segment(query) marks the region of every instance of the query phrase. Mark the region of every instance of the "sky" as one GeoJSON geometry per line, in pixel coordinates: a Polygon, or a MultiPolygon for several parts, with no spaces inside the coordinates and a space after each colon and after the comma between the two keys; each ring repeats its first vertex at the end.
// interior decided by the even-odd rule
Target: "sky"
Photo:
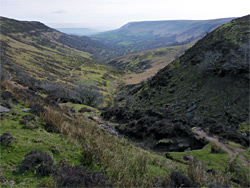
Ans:
{"type": "Polygon", "coordinates": [[[89,28],[103,30],[116,29],[129,22],[134,21],[165,20],[175,20],[186,19],[199,20],[232,17],[238,17],[250,14],[250,0],[0,0],[0,15],[2,16],[19,20],[34,21],[39,21],[51,27],[58,28],[89,28]]]}

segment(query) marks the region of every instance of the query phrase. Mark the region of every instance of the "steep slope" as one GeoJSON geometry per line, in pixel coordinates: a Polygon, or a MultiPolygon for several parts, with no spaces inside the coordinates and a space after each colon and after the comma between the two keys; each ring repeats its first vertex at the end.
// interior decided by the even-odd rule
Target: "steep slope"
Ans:
{"type": "Polygon", "coordinates": [[[123,78],[124,82],[127,84],[135,84],[139,83],[144,80],[155,75],[159,70],[163,68],[184,53],[187,49],[191,47],[196,42],[193,42],[188,44],[179,46],[168,47],[155,49],[151,50],[123,56],[112,59],[107,62],[109,64],[118,68],[126,71],[127,73],[123,78]]]}
{"type": "Polygon", "coordinates": [[[157,140],[166,139],[173,139],[171,143],[165,144],[165,150],[170,150],[183,151],[197,142],[192,139],[192,135],[191,127],[202,127],[213,134],[217,134],[226,139],[232,140],[246,146],[250,144],[246,135],[250,135],[247,127],[249,126],[249,40],[250,36],[249,29],[249,15],[235,20],[220,27],[200,40],[183,55],[160,71],[153,78],[146,82],[136,85],[127,87],[118,95],[117,100],[124,107],[117,108],[115,107],[106,111],[103,116],[107,118],[112,117],[124,122],[125,126],[117,128],[122,132],[128,135],[141,139],[145,139],[150,137],[157,140]],[[244,133],[243,136],[237,132],[244,133]]]}
{"type": "Polygon", "coordinates": [[[102,39],[113,43],[118,46],[120,50],[125,51],[126,54],[131,53],[158,48],[170,46],[186,44],[202,37],[207,33],[213,30],[219,26],[232,20],[232,18],[223,18],[225,19],[205,20],[180,20],[158,21],[132,22],[125,25],[119,29],[93,35],[96,38],[102,39]]]}
{"type": "MultiPolygon", "coordinates": [[[[119,73],[112,67],[99,63],[94,60],[96,51],[102,53],[96,45],[99,43],[94,43],[87,37],[79,39],[59,32],[44,25],[44,24],[37,22],[23,22],[1,17],[1,68],[2,66],[1,76],[10,75],[12,79],[18,80],[21,83],[30,87],[57,90],[58,93],[63,93],[58,90],[59,86],[68,88],[72,88],[77,83],[81,82],[99,87],[105,91],[109,88],[113,87],[113,82],[119,73]]],[[[106,50],[100,48],[100,50],[106,50]]]]}
{"type": "Polygon", "coordinates": [[[50,47],[56,47],[54,46],[49,46],[51,42],[55,45],[59,43],[78,50],[90,53],[92,58],[102,60],[106,58],[106,56],[111,56],[115,52],[111,50],[111,46],[107,43],[103,42],[103,41],[84,36],[78,37],[80,36],[70,36],[48,27],[42,23],[33,21],[34,22],[20,21],[3,17],[0,17],[1,23],[1,34],[7,36],[11,37],[19,41],[22,41],[28,44],[28,43],[33,41],[38,43],[38,45],[42,45],[50,47]]]}

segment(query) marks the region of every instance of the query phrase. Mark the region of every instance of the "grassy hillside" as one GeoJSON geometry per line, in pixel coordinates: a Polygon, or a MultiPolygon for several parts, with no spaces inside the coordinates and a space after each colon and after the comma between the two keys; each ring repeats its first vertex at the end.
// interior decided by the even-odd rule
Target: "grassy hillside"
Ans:
{"type": "Polygon", "coordinates": [[[69,95],[73,95],[67,91],[82,83],[91,87],[97,88],[102,93],[108,93],[112,87],[113,89],[114,81],[121,73],[114,68],[97,62],[93,59],[96,53],[99,49],[94,47],[96,44],[86,40],[78,40],[71,36],[66,35],[48,27],[41,23],[37,22],[22,22],[1,17],[1,34],[0,38],[1,42],[1,56],[2,76],[11,77],[11,79],[15,80],[27,86],[47,91],[53,94],[53,93],[57,92],[57,98],[70,98],[69,95]],[[88,52],[82,50],[84,46],[88,46],[86,49],[88,52]],[[95,49],[97,49],[95,53],[90,53],[95,49]]]}
{"type": "Polygon", "coordinates": [[[48,27],[42,23],[38,22],[17,21],[17,20],[5,18],[6,17],[0,17],[1,21],[1,34],[14,38],[19,41],[22,41],[26,43],[37,42],[38,46],[41,45],[46,46],[51,48],[55,48],[55,45],[60,44],[64,45],[66,47],[74,48],[74,49],[90,53],[92,58],[98,60],[103,60],[114,56],[115,53],[112,46],[108,43],[101,40],[95,39],[85,36],[70,36],[48,27]],[[49,44],[52,42],[54,44],[49,44]]]}
{"type": "Polygon", "coordinates": [[[124,70],[128,73],[122,78],[126,84],[135,84],[139,83],[144,80],[155,75],[159,70],[163,68],[184,53],[187,49],[191,47],[195,42],[193,42],[188,44],[179,46],[161,48],[143,52],[132,54],[127,55],[112,59],[109,61],[107,63],[120,69],[124,70]]]}
{"type": "Polygon", "coordinates": [[[115,119],[124,123],[124,126],[118,127],[121,132],[131,137],[134,137],[140,140],[144,140],[150,137],[158,142],[155,143],[151,142],[149,147],[160,148],[167,150],[183,151],[188,148],[197,147],[193,144],[201,143],[197,148],[202,147],[203,143],[194,138],[191,128],[196,126],[201,127],[212,134],[217,134],[223,139],[233,140],[245,146],[249,146],[249,107],[249,26],[249,15],[235,20],[218,28],[199,41],[183,55],[161,70],[151,79],[145,82],[132,86],[124,87],[118,95],[116,99],[119,105],[109,109],[103,114],[104,117],[115,119]],[[172,140],[164,144],[157,143],[163,139],[172,140]]]}
{"type": "Polygon", "coordinates": [[[122,51],[126,54],[132,53],[158,48],[170,46],[174,46],[186,44],[191,42],[202,37],[207,33],[213,30],[219,26],[232,20],[232,18],[224,18],[226,19],[204,20],[180,20],[158,21],[132,22],[125,25],[119,29],[111,31],[100,33],[92,36],[94,37],[105,40],[114,44],[122,51]]]}

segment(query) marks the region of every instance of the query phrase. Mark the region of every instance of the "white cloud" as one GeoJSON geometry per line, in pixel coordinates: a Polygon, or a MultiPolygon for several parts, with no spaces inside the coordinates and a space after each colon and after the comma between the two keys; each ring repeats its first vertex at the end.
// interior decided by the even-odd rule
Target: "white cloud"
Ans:
{"type": "Polygon", "coordinates": [[[52,13],[57,14],[63,14],[67,12],[64,10],[55,10],[57,11],[52,11],[52,13]]]}

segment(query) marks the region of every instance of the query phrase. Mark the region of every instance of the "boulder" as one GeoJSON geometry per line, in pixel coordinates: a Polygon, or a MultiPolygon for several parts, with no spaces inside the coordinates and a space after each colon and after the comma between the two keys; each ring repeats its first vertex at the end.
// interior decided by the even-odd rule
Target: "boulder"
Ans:
{"type": "Polygon", "coordinates": [[[0,105],[0,113],[6,113],[10,112],[10,109],[7,108],[0,105]]]}
{"type": "Polygon", "coordinates": [[[30,112],[32,110],[29,108],[24,108],[22,109],[21,110],[21,111],[26,112],[30,112]]]}
{"type": "Polygon", "coordinates": [[[197,105],[195,103],[194,105],[190,107],[187,111],[187,113],[189,113],[196,109],[197,107],[197,105]]]}

